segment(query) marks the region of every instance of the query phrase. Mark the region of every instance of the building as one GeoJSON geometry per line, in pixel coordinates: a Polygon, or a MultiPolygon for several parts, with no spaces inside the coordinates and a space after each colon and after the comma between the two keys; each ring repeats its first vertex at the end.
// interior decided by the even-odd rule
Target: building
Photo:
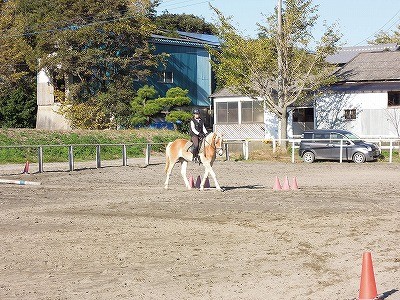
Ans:
{"type": "MultiPolygon", "coordinates": [[[[398,136],[400,124],[400,55],[399,46],[395,44],[385,44],[354,47],[344,47],[333,55],[328,57],[327,61],[337,66],[337,74],[339,81],[327,89],[323,96],[311,101],[309,105],[298,107],[288,107],[288,137],[297,137],[305,130],[311,129],[334,128],[350,130],[361,136],[398,136]]],[[[278,119],[271,113],[264,110],[260,115],[262,104],[259,100],[235,94],[227,89],[223,89],[211,95],[214,105],[214,129],[223,133],[226,139],[263,139],[278,138],[278,119]],[[253,120],[247,116],[252,109],[253,120]]]]}
{"type": "MultiPolygon", "coordinates": [[[[215,88],[215,80],[212,72],[209,53],[206,47],[219,47],[219,41],[217,37],[212,35],[178,32],[176,37],[170,37],[159,35],[152,35],[150,42],[154,45],[155,50],[155,54],[166,54],[166,60],[164,64],[160,64],[157,72],[148,78],[146,82],[135,82],[136,88],[146,85],[153,85],[160,95],[165,95],[166,91],[173,87],[180,87],[189,91],[188,95],[191,100],[191,105],[203,109],[203,114],[209,126],[212,122],[212,116],[209,112],[211,107],[211,101],[209,97],[215,88]]],[[[37,80],[37,100],[38,108],[36,129],[70,129],[68,122],[63,116],[58,113],[60,105],[55,101],[54,94],[54,89],[50,78],[44,69],[38,73],[37,80]]]]}

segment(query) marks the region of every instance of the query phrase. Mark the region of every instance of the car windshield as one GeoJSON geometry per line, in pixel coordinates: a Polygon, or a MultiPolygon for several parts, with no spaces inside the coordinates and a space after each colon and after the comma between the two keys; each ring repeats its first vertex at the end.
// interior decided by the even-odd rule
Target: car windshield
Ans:
{"type": "Polygon", "coordinates": [[[346,138],[350,139],[348,140],[357,141],[361,141],[361,138],[354,134],[349,132],[349,133],[344,134],[346,138]]]}

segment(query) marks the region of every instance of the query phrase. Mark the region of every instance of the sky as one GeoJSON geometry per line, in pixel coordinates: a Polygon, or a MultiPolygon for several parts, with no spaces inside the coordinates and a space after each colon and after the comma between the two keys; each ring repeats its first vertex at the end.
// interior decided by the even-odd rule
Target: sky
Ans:
{"type": "MultiPolygon", "coordinates": [[[[324,32],[323,27],[324,20],[329,25],[337,22],[339,31],[343,34],[341,41],[344,46],[353,46],[368,45],[367,40],[373,40],[376,34],[381,31],[392,33],[400,23],[400,0],[313,0],[313,4],[318,6],[318,12],[319,18],[313,33],[315,38],[319,39],[324,32]]],[[[216,16],[210,8],[209,2],[226,16],[231,16],[234,26],[245,36],[255,37],[257,33],[257,23],[265,23],[265,17],[273,13],[274,9],[278,2],[277,0],[167,0],[163,0],[157,10],[160,13],[166,10],[170,13],[179,14],[181,13],[192,14],[203,17],[207,22],[215,22],[216,16]]]]}

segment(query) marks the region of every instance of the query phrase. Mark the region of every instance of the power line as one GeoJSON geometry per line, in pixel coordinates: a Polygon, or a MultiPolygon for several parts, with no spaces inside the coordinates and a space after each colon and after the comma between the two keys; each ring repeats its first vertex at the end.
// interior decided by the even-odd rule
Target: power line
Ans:
{"type": "Polygon", "coordinates": [[[396,16],[400,13],[400,10],[398,10],[392,18],[391,18],[382,26],[376,31],[372,34],[363,40],[353,46],[357,46],[364,42],[368,41],[371,37],[373,37],[384,29],[385,26],[394,20],[395,21],[391,24],[389,28],[385,29],[387,30],[390,30],[399,20],[400,22],[400,17],[395,20],[396,16]]]}

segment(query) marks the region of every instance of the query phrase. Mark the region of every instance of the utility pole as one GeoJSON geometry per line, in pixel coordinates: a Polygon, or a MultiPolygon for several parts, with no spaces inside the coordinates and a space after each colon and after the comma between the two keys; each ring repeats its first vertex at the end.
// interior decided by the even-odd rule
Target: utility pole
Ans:
{"type": "MultiPolygon", "coordinates": [[[[277,48],[278,70],[278,76],[277,80],[278,86],[278,106],[285,109],[285,106],[283,106],[284,99],[283,98],[283,63],[282,52],[283,44],[282,21],[282,0],[278,0],[277,11],[278,22],[277,27],[277,48]]],[[[282,111],[279,113],[285,118],[281,118],[281,122],[286,122],[286,112],[282,111]]],[[[279,138],[286,138],[286,133],[280,131],[279,138]]],[[[286,126],[279,126],[279,128],[286,128],[286,126]]],[[[281,141],[281,147],[283,142],[281,141]]]]}

